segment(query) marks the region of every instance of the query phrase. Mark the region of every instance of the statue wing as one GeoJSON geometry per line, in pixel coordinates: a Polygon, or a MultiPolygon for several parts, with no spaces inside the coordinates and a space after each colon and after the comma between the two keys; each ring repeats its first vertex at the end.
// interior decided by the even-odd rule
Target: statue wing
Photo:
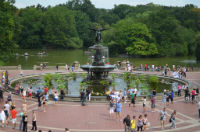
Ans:
{"type": "Polygon", "coordinates": [[[93,31],[97,31],[98,30],[91,28],[87,28],[93,31]]]}
{"type": "Polygon", "coordinates": [[[108,30],[105,28],[101,29],[99,30],[101,31],[108,30]]]}

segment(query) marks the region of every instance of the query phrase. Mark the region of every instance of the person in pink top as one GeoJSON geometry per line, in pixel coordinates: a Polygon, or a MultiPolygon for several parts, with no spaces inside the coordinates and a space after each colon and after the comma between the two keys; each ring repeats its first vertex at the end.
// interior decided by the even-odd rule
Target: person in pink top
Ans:
{"type": "Polygon", "coordinates": [[[179,84],[177,88],[178,90],[178,96],[181,96],[181,90],[182,88],[180,84],[179,84]]]}
{"type": "Polygon", "coordinates": [[[195,96],[196,94],[196,90],[194,88],[192,91],[192,102],[194,103],[195,96]]]}

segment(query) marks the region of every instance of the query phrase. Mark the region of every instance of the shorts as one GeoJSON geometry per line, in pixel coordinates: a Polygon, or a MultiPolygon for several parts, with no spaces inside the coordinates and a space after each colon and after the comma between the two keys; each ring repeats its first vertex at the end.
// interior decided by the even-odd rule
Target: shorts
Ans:
{"type": "Polygon", "coordinates": [[[32,93],[29,93],[29,97],[33,96],[32,95],[32,93]]]}
{"type": "Polygon", "coordinates": [[[151,104],[151,108],[155,108],[155,104],[151,104]]]}
{"type": "Polygon", "coordinates": [[[172,102],[173,100],[173,98],[169,98],[171,99],[172,102]]]}
{"type": "Polygon", "coordinates": [[[16,122],[16,118],[13,118],[12,121],[13,124],[17,123],[16,122]]]}
{"type": "Polygon", "coordinates": [[[143,107],[145,107],[145,104],[143,104],[143,107]]]}
{"type": "Polygon", "coordinates": [[[135,104],[135,100],[133,98],[131,101],[132,104],[135,104]]]}
{"type": "Polygon", "coordinates": [[[114,108],[112,106],[109,111],[110,114],[114,113],[114,108]]]}
{"type": "Polygon", "coordinates": [[[54,102],[55,100],[57,103],[58,99],[59,98],[54,98],[54,102]]]}

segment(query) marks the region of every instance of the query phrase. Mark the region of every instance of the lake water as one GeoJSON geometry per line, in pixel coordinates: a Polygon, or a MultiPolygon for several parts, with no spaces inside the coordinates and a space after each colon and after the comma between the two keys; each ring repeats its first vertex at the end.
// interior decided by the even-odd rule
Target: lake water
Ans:
{"type": "MultiPolygon", "coordinates": [[[[40,65],[41,61],[42,62],[48,63],[46,64],[50,66],[56,65],[60,65],[64,66],[65,64],[72,65],[74,61],[78,61],[81,63],[79,64],[84,64],[87,62],[89,62],[88,55],[82,50],[60,50],[62,49],[56,50],[57,49],[46,50],[46,51],[48,54],[44,56],[37,55],[37,53],[41,51],[42,50],[34,50],[30,49],[32,50],[19,50],[15,52],[20,54],[18,55],[20,56],[13,55],[13,57],[11,57],[5,65],[9,66],[22,65],[22,69],[32,69],[33,67],[33,65],[40,65]],[[26,52],[29,53],[29,56],[24,56],[25,51],[26,52]]],[[[167,64],[170,66],[174,65],[189,66],[187,65],[198,67],[200,67],[200,66],[198,63],[197,65],[194,57],[175,57],[155,58],[124,58],[114,57],[110,57],[110,62],[111,64],[115,64],[118,61],[122,61],[128,59],[132,64],[133,62],[136,66],[140,66],[140,64],[146,64],[150,65],[154,64],[155,66],[159,66],[167,64]]]]}

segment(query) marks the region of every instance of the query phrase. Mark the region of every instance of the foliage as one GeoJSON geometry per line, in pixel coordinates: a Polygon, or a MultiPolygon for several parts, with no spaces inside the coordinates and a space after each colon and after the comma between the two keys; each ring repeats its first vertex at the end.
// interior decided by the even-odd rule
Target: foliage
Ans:
{"type": "Polygon", "coordinates": [[[45,83],[43,84],[49,88],[52,88],[52,83],[53,75],[51,74],[47,74],[43,76],[44,81],[45,83]]]}
{"type": "Polygon", "coordinates": [[[137,90],[138,89],[141,82],[139,79],[136,79],[135,82],[137,90]]]}
{"type": "Polygon", "coordinates": [[[113,81],[117,76],[117,75],[113,73],[111,74],[113,81]]]}
{"type": "Polygon", "coordinates": [[[107,80],[102,80],[101,79],[100,84],[104,86],[109,86],[109,81],[107,80]]]}
{"type": "Polygon", "coordinates": [[[145,24],[139,23],[134,23],[134,21],[130,18],[128,18],[120,21],[113,25],[110,31],[105,32],[104,37],[105,37],[105,41],[111,49],[117,48],[117,50],[123,52],[127,52],[131,55],[135,55],[146,56],[155,55],[158,53],[156,45],[153,42],[152,37],[148,29],[145,24]]]}
{"type": "Polygon", "coordinates": [[[75,81],[77,74],[74,72],[70,72],[69,76],[69,80],[70,80],[74,79],[75,81]]]}
{"type": "Polygon", "coordinates": [[[200,35],[199,33],[196,37],[194,44],[195,43],[196,44],[196,48],[195,53],[197,61],[200,62],[200,35]]]}
{"type": "Polygon", "coordinates": [[[151,89],[157,88],[157,86],[159,82],[159,78],[156,76],[154,75],[152,75],[148,77],[148,79],[151,89]]]}
{"type": "Polygon", "coordinates": [[[0,3],[0,54],[0,60],[1,60],[5,61],[11,54],[16,47],[17,49],[17,46],[14,40],[15,29],[16,30],[17,30],[16,21],[15,23],[16,13],[15,15],[16,10],[14,6],[13,7],[14,1],[15,0],[1,0],[0,3]]]}
{"type": "Polygon", "coordinates": [[[81,76],[82,78],[86,78],[87,77],[87,73],[82,73],[81,76]]]}
{"type": "Polygon", "coordinates": [[[70,0],[64,4],[62,4],[52,7],[42,7],[41,5],[25,7],[27,8],[17,9],[14,5],[14,0],[1,0],[0,3],[0,59],[5,61],[16,48],[65,48],[69,49],[76,48],[88,47],[94,44],[95,34],[87,28],[107,28],[108,30],[103,33],[103,44],[109,46],[111,55],[124,54],[128,53],[133,56],[140,56],[144,57],[149,56],[180,56],[195,55],[196,48],[198,44],[194,36],[200,32],[200,10],[197,6],[190,4],[183,7],[170,7],[151,4],[133,6],[127,5],[118,5],[111,9],[98,9],[92,4],[90,0],[70,0]]]}
{"type": "Polygon", "coordinates": [[[111,85],[113,88],[114,90],[116,87],[116,83],[114,82],[112,82],[111,85]]]}

